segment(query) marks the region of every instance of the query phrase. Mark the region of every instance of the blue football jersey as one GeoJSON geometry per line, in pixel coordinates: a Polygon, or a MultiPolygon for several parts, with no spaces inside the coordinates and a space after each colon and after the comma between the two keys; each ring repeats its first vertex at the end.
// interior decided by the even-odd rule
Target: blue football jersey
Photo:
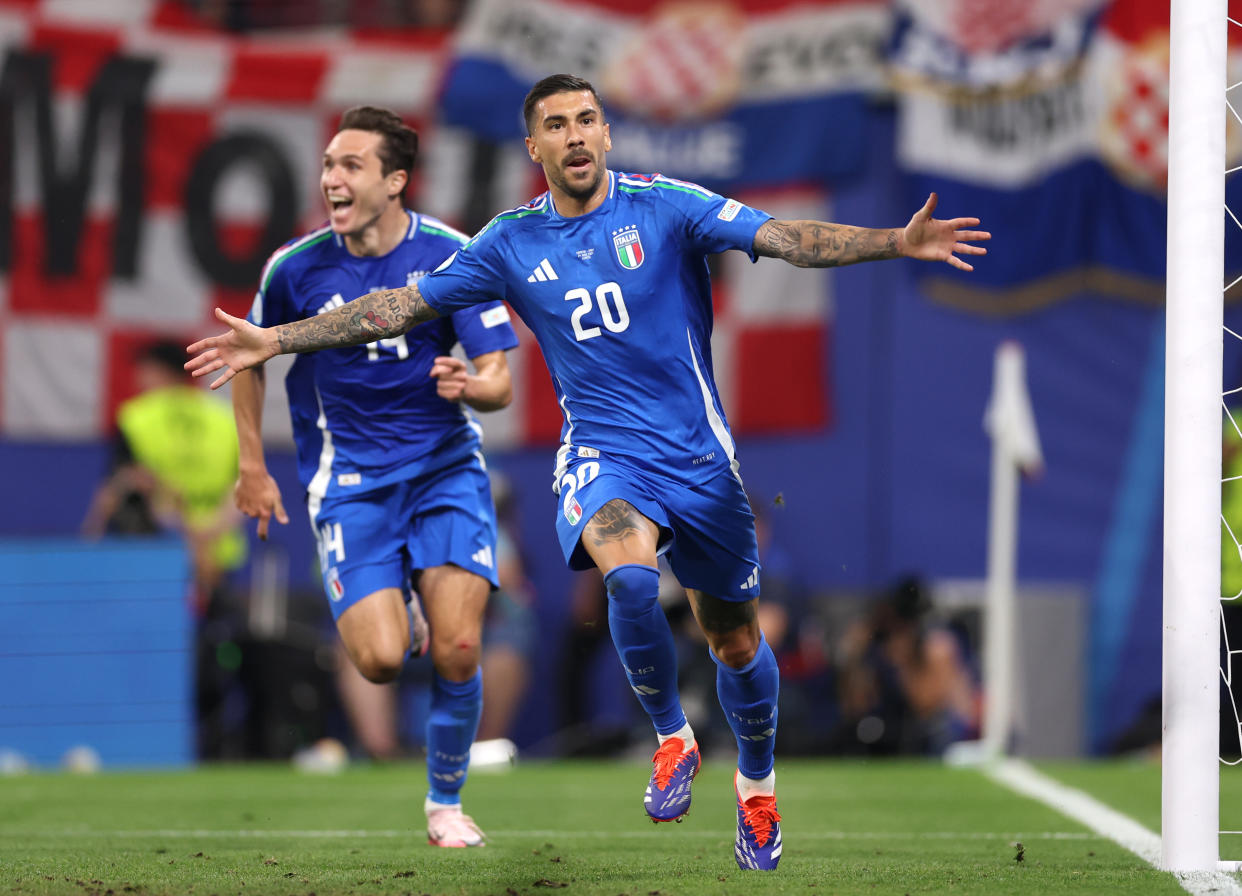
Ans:
{"type": "Polygon", "coordinates": [[[559,216],[547,192],[522,208],[500,214],[441,268],[418,283],[425,301],[443,314],[486,300],[506,299],[535,335],[549,369],[564,418],[560,457],[607,455],[688,483],[704,481],[736,463],[734,447],[714,380],[711,359],[712,299],[706,255],[735,248],[753,255],[754,234],[770,216],[696,185],[660,176],[609,172],[609,193],[600,207],[580,217],[559,216]]]}
{"type": "MultiPolygon", "coordinates": [[[[518,342],[504,304],[491,300],[419,326],[404,335],[361,346],[338,348],[298,355],[286,378],[286,388],[298,457],[299,478],[313,496],[364,491],[438,469],[480,449],[478,424],[465,406],[437,396],[435,380],[429,375],[435,356],[447,355],[459,341],[468,357],[515,347],[518,342]]],[[[356,257],[346,249],[343,239],[325,226],[285,245],[268,260],[248,320],[260,326],[273,326],[323,313],[371,291],[412,285],[463,245],[467,237],[434,218],[410,212],[406,238],[386,256],[356,257]]]]}

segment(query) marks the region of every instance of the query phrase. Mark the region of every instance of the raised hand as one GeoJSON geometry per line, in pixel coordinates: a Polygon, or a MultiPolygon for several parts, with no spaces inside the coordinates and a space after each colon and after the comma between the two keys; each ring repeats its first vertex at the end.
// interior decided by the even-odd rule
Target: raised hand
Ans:
{"type": "Polygon", "coordinates": [[[437,381],[437,393],[440,397],[453,402],[462,400],[465,394],[469,378],[469,372],[464,361],[458,358],[450,356],[438,356],[434,361],[430,373],[437,381]]]}
{"type": "Polygon", "coordinates": [[[937,194],[932,192],[923,207],[917,211],[902,232],[899,246],[901,254],[907,257],[931,261],[944,261],[963,271],[972,271],[974,267],[956,255],[984,255],[987,251],[985,247],[970,244],[991,239],[991,234],[986,231],[962,229],[977,227],[980,223],[979,219],[966,217],[943,220],[931,218],[937,203],[937,194]]]}
{"type": "Polygon", "coordinates": [[[211,383],[211,389],[217,389],[229,381],[238,371],[259,365],[278,353],[278,346],[270,331],[228,314],[219,308],[215,308],[215,317],[230,327],[229,332],[200,340],[188,346],[186,351],[193,357],[183,366],[197,378],[223,369],[223,374],[211,383]]]}

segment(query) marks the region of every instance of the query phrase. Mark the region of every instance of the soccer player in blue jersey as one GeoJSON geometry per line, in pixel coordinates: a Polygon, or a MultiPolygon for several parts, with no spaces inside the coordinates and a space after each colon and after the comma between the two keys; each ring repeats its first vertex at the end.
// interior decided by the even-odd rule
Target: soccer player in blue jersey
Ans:
{"type": "MultiPolygon", "coordinates": [[[[396,679],[409,652],[421,656],[429,642],[434,670],[426,737],[429,792],[425,802],[429,843],[447,848],[483,845],[483,834],[462,810],[460,796],[481,711],[480,638],[486,601],[498,582],[495,561],[497,526],[476,422],[465,406],[484,412],[509,404],[512,385],[504,351],[518,345],[504,304],[485,299],[407,334],[388,334],[365,344],[299,356],[286,377],[286,389],[310,520],[317,539],[324,588],[346,652],[363,677],[379,684],[396,679]],[[449,354],[458,342],[476,370],[449,354]],[[423,597],[425,618],[410,585],[423,597]]],[[[323,155],[321,187],[330,222],[277,250],[265,267],[249,320],[256,327],[269,327],[326,313],[371,290],[412,285],[459,249],[467,238],[438,220],[404,208],[402,197],[417,155],[417,134],[391,111],[366,106],[349,109],[323,155]]],[[[258,519],[258,534],[265,539],[271,518],[288,523],[277,485],[266,469],[261,434],[264,380],[261,366],[234,379],[233,398],[241,454],[235,497],[240,510],[258,519]]]]}
{"type": "Polygon", "coordinates": [[[525,206],[500,214],[442,267],[413,286],[375,292],[318,318],[262,330],[217,311],[231,331],[191,345],[188,367],[198,375],[224,370],[213,386],[276,354],[356,344],[392,335],[487,299],[506,299],[535,334],[548,366],[565,419],[555,475],[557,534],[571,567],[598,566],[608,587],[610,631],[633,689],[652,720],[660,743],[644,803],[654,821],[678,820],[690,808],[690,785],[700,765],[699,751],[679,702],[673,638],[657,602],[657,555],[663,552],[684,587],[717,667],[717,695],[738,743],[736,860],[741,868],[775,869],[782,850],[773,771],[779,677],[777,665],[756,620],[760,575],[753,518],[738,473],[738,461],[713,378],[710,349],[712,305],[706,255],[732,249],[812,268],[901,257],[940,261],[971,271],[961,255],[984,255],[977,218],[933,219],[934,194],[904,228],[871,229],[824,222],[780,220],[689,183],[659,176],[610,172],[604,161],[612,142],[599,97],[588,81],[558,74],[536,83],[524,102],[528,154],[545,172],[549,190],[525,206]]]}

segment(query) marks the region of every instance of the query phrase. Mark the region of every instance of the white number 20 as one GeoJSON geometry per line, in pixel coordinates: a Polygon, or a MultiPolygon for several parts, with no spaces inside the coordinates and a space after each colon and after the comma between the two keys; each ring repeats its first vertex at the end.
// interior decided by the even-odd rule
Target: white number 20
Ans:
{"type": "Polygon", "coordinates": [[[593,305],[598,305],[601,319],[606,329],[614,333],[621,333],[628,328],[630,320],[620,287],[617,283],[610,281],[597,286],[594,296],[586,289],[581,287],[569,290],[563,298],[567,301],[579,301],[579,306],[572,312],[571,321],[577,342],[582,341],[601,335],[601,329],[596,326],[583,327],[582,318],[592,310],[593,305]]]}

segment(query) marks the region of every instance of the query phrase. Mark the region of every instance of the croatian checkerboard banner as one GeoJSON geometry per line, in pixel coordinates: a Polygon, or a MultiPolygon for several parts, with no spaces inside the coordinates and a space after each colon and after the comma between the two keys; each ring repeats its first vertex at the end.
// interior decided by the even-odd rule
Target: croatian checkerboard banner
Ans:
{"type": "MultiPolygon", "coordinates": [[[[892,60],[899,102],[897,152],[901,165],[911,174],[912,202],[938,189],[943,207],[978,214],[995,234],[1021,233],[1022,239],[994,239],[987,263],[965,278],[942,266],[920,269],[926,292],[945,303],[986,313],[1024,312],[1088,292],[1159,305],[1164,296],[1169,76],[1169,3],[1165,0],[897,0],[892,60]]],[[[1231,27],[1228,84],[1242,78],[1242,45],[1231,27]]],[[[1237,121],[1231,123],[1230,157],[1236,165],[1239,154],[1237,121]]],[[[1242,181],[1230,180],[1230,187],[1242,201],[1242,181]]]]}
{"type": "MultiPolygon", "coordinates": [[[[442,58],[442,42],[373,40],[341,35],[241,38],[196,23],[185,4],[152,0],[4,2],[0,5],[0,313],[0,435],[11,438],[91,440],[108,432],[116,403],[133,392],[131,361],[135,348],[158,336],[185,340],[220,329],[210,316],[215,305],[240,315],[249,307],[264,260],[276,245],[323,217],[317,189],[318,159],[342,109],[364,102],[393,106],[420,127],[429,120],[442,58]]],[[[277,436],[288,427],[284,409],[267,415],[277,436]]]]}
{"type": "Polygon", "coordinates": [[[865,92],[884,86],[883,64],[891,14],[888,0],[736,0],[713,3],[671,3],[661,0],[474,0],[454,43],[454,61],[444,84],[443,109],[447,120],[499,140],[525,137],[520,111],[525,93],[536,79],[559,71],[587,78],[601,93],[614,134],[611,165],[628,171],[657,171],[708,186],[721,194],[800,183],[826,184],[836,177],[856,173],[866,154],[865,92]]]}
{"type": "MultiPolygon", "coordinates": [[[[322,222],[317,163],[343,109],[363,103],[392,107],[420,130],[424,154],[410,196],[413,206],[468,230],[544,189],[541,173],[525,156],[518,122],[522,95],[534,78],[562,68],[599,80],[625,129],[613,167],[691,177],[781,216],[826,218],[832,213],[824,185],[862,159],[859,89],[878,82],[887,4],[873,0],[822,3],[744,2],[715,4],[690,19],[673,4],[483,0],[473,5],[458,33],[330,31],[224,33],[193,18],[192,5],[169,0],[0,0],[0,438],[88,441],[107,434],[117,403],[131,394],[134,350],[158,335],[187,341],[218,330],[214,306],[240,315],[249,307],[262,263],[279,243],[322,222]],[[790,138],[770,140],[776,126],[790,138]]],[[[775,263],[754,266],[741,257],[720,263],[714,355],[728,415],[738,433],[810,429],[830,421],[830,401],[824,377],[831,316],[830,275],[787,271],[775,263]],[[778,386],[796,375],[809,385],[801,392],[778,386]]],[[[556,440],[561,422],[538,350],[526,332],[514,354],[515,406],[483,419],[490,447],[556,440]]],[[[269,440],[289,439],[277,359],[264,423],[269,440]]],[[[629,264],[641,265],[645,248],[636,238],[614,248],[629,264]]]]}

